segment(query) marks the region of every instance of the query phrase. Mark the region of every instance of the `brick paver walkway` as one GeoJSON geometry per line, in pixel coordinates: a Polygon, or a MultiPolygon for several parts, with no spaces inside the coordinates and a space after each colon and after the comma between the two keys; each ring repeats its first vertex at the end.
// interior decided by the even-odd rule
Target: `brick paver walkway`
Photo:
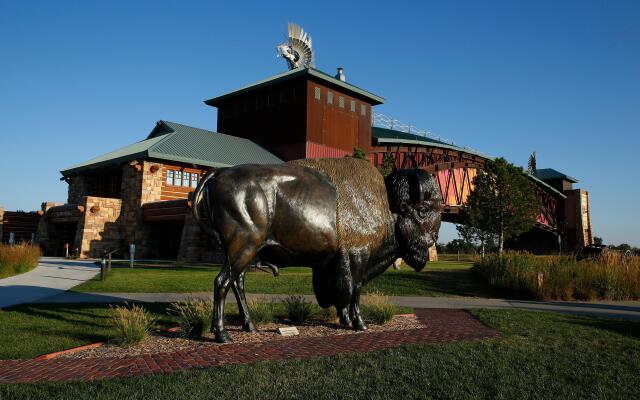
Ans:
{"type": "Polygon", "coordinates": [[[258,343],[235,343],[217,346],[213,345],[204,349],[180,351],[122,358],[96,359],[5,360],[0,360],[0,383],[6,383],[81,380],[136,376],[157,373],[166,373],[184,370],[215,367],[219,365],[306,358],[356,352],[365,352],[396,347],[409,344],[442,343],[500,337],[498,332],[486,326],[463,310],[428,309],[417,309],[416,314],[425,324],[424,328],[399,331],[342,335],[326,337],[312,337],[276,340],[258,343]]]}

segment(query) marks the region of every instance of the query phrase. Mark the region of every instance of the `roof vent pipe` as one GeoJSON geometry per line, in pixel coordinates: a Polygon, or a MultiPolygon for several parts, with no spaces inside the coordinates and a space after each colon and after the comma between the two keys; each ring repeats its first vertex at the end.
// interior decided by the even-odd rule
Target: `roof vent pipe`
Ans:
{"type": "Polygon", "coordinates": [[[338,67],[337,69],[337,73],[335,76],[335,78],[343,82],[346,82],[346,78],[343,71],[345,70],[341,67],[338,67]]]}

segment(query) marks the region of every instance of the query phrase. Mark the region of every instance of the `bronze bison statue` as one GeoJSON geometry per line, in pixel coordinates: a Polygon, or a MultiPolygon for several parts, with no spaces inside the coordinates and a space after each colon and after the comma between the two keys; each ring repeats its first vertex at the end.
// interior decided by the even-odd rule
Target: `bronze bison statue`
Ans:
{"type": "Polygon", "coordinates": [[[396,171],[385,178],[368,162],[352,158],[299,160],[279,165],[243,165],[213,170],[205,175],[194,192],[192,210],[194,218],[213,236],[225,253],[225,262],[214,283],[214,309],[212,329],[217,342],[230,341],[223,324],[224,303],[229,289],[235,294],[244,330],[254,331],[244,292],[244,274],[253,260],[273,268],[302,265],[311,267],[314,292],[319,305],[323,307],[336,307],[342,324],[350,325],[357,330],[367,329],[359,309],[361,288],[369,281],[382,273],[399,257],[419,272],[428,260],[428,249],[437,239],[441,215],[441,198],[433,178],[425,171],[414,169],[396,171]],[[206,223],[200,219],[202,212],[206,213],[206,223]]]}

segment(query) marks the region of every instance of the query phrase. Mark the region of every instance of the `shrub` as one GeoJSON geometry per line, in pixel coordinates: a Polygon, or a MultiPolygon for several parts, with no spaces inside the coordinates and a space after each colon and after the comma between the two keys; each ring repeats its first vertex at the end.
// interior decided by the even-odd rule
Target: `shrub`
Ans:
{"type": "Polygon", "coordinates": [[[248,307],[251,318],[254,324],[258,326],[264,324],[272,322],[274,318],[274,307],[273,303],[269,302],[259,302],[254,299],[248,301],[248,307]]]}
{"type": "Polygon", "coordinates": [[[305,300],[304,296],[300,295],[291,295],[284,299],[284,304],[287,318],[293,322],[298,323],[308,320],[313,313],[314,308],[312,303],[305,300]]]}
{"type": "Polygon", "coordinates": [[[395,314],[399,313],[399,308],[391,303],[389,297],[380,292],[372,292],[363,297],[361,307],[362,314],[364,315],[365,319],[369,319],[378,324],[384,324],[390,321],[395,314]]]}
{"type": "Polygon", "coordinates": [[[489,255],[475,262],[474,269],[493,287],[505,290],[521,297],[542,299],[583,300],[605,299],[610,300],[627,300],[640,298],[640,257],[625,258],[619,253],[606,253],[595,259],[577,261],[574,257],[564,256],[535,256],[529,253],[515,252],[506,252],[502,255],[489,255]]]}
{"type": "Polygon", "coordinates": [[[15,245],[10,245],[0,244],[0,278],[4,278],[27,272],[35,268],[41,255],[41,249],[37,246],[32,246],[25,243],[15,245]]]}
{"type": "Polygon", "coordinates": [[[143,340],[147,335],[155,321],[151,314],[141,306],[135,304],[130,307],[126,302],[124,306],[120,306],[112,307],[110,311],[109,319],[115,330],[115,334],[114,338],[116,342],[123,346],[127,346],[135,344],[143,340]]]}
{"type": "Polygon", "coordinates": [[[213,308],[213,304],[212,300],[192,299],[187,300],[187,301],[172,303],[169,310],[177,315],[182,335],[191,338],[197,338],[201,337],[210,330],[212,320],[213,308]]]}
{"type": "Polygon", "coordinates": [[[317,305],[313,305],[315,310],[314,315],[316,315],[321,318],[330,321],[335,321],[339,319],[336,311],[335,307],[333,307],[323,308],[317,305]]]}

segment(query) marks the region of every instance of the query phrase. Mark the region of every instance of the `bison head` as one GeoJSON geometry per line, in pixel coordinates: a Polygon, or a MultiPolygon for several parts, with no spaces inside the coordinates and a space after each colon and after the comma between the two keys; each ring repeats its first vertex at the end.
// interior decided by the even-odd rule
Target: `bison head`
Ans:
{"type": "Polygon", "coordinates": [[[385,183],[391,212],[396,215],[395,234],[401,256],[405,262],[418,271],[422,270],[428,260],[428,248],[434,244],[437,238],[441,222],[442,201],[434,179],[431,175],[420,169],[407,169],[394,172],[385,178],[385,183]]]}

